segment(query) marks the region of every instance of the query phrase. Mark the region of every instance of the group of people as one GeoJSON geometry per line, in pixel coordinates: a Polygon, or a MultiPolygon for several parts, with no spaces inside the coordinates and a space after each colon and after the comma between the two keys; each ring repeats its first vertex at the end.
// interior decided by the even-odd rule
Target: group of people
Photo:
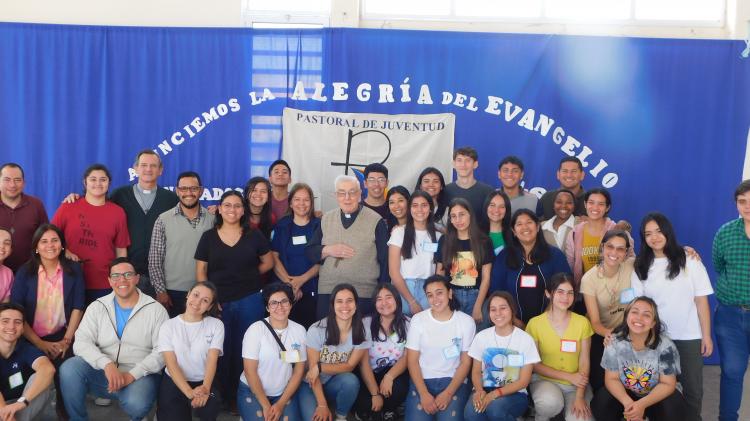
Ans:
{"type": "MultiPolygon", "coordinates": [[[[606,188],[583,189],[584,167],[576,157],[563,158],[556,173],[561,186],[538,197],[522,188],[524,165],[518,157],[505,157],[498,166],[499,190],[474,178],[479,156],[468,146],[454,151],[455,182],[447,184],[439,170],[427,167],[417,177],[414,189],[388,185],[388,168],[372,163],[363,169],[366,197],[357,177],[341,175],[334,180],[337,208],[322,214],[314,209],[314,192],[306,183],[291,184],[291,167],[283,160],[272,162],[266,177],[252,177],[241,190],[227,190],[215,206],[203,207],[199,200],[204,188],[199,173],[181,172],[173,191],[157,185],[163,166],[155,151],[141,150],[133,164],[139,182],[110,191],[111,174],[99,163],[83,172],[83,195],[68,194],[50,222],[40,200],[24,193],[24,170],[13,162],[0,167],[0,340],[0,368],[8,380],[0,383],[0,415],[32,420],[50,399],[54,381],[60,419],[87,420],[86,395],[105,405],[114,398],[131,419],[143,419],[156,403],[158,420],[215,419],[224,404],[247,420],[343,420],[352,412],[360,419],[514,419],[531,412],[538,421],[562,416],[567,420],[664,420],[701,419],[703,357],[713,354],[708,296],[715,292],[697,251],[681,245],[667,216],[656,212],[645,215],[638,230],[641,242],[636,256],[629,222],[611,220],[612,198],[606,188]]],[[[722,367],[720,419],[737,419],[748,356],[746,318],[750,307],[750,181],[744,181],[734,194],[741,217],[720,228],[711,253],[719,276],[715,284],[719,304],[714,321],[722,367]]]]}

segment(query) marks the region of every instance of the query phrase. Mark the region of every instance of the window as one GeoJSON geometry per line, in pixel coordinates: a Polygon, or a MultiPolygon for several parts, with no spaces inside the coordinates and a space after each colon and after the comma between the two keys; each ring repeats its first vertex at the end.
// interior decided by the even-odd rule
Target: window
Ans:
{"type": "Polygon", "coordinates": [[[450,20],[455,21],[517,21],[547,23],[573,22],[578,23],[617,23],[625,25],[640,25],[669,24],[678,25],[691,24],[723,26],[727,0],[410,0],[362,0],[362,19],[450,20]]]}
{"type": "Polygon", "coordinates": [[[330,10],[331,0],[242,0],[242,17],[245,25],[258,28],[306,28],[328,26],[330,19],[330,10]]]}

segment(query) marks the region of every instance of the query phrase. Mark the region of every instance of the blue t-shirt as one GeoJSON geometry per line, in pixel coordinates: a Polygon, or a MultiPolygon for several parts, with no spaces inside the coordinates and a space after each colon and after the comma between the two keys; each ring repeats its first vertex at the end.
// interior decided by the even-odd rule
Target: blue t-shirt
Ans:
{"type": "Polygon", "coordinates": [[[116,325],[118,337],[122,338],[122,333],[132,311],[132,308],[124,308],[120,307],[116,298],[112,301],[114,302],[116,321],[116,325]]]}
{"type": "Polygon", "coordinates": [[[13,352],[7,359],[0,357],[0,391],[3,397],[6,401],[19,398],[22,394],[28,380],[34,372],[32,365],[39,358],[45,355],[37,348],[23,339],[19,339],[13,352]]]}
{"type": "MultiPolygon", "coordinates": [[[[305,250],[313,236],[316,229],[319,225],[317,219],[311,220],[307,225],[303,226],[296,225],[291,219],[291,216],[287,216],[278,222],[272,234],[271,249],[279,254],[280,260],[289,275],[294,276],[301,275],[308,271],[316,262],[312,262],[305,256],[305,250]]],[[[305,283],[302,287],[303,293],[317,292],[318,277],[316,276],[305,283]]],[[[274,279],[278,279],[274,273],[274,279]]]]}

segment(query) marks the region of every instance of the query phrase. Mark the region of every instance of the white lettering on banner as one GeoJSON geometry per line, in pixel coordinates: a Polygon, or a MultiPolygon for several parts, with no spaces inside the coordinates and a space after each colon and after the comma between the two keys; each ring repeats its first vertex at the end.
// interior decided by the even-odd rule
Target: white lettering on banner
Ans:
{"type": "MultiPolygon", "coordinates": [[[[392,115],[307,111],[289,108],[284,108],[282,120],[283,139],[282,156],[290,165],[299,179],[305,180],[319,196],[316,200],[316,208],[327,210],[335,206],[333,179],[340,174],[356,175],[362,181],[362,169],[368,164],[378,162],[393,168],[423,168],[432,165],[447,175],[451,170],[451,162],[454,139],[455,116],[451,114],[408,114],[392,115]],[[318,142],[308,142],[310,138],[322,139],[318,142]]],[[[391,185],[413,185],[415,175],[413,171],[394,172],[388,177],[391,185]]]]}
{"type": "MultiPolygon", "coordinates": [[[[619,178],[617,172],[607,171],[609,164],[605,159],[595,156],[594,150],[572,135],[566,133],[565,129],[554,119],[533,108],[527,108],[499,96],[487,95],[485,104],[476,97],[460,92],[440,91],[439,105],[452,106],[472,112],[478,111],[481,107],[485,113],[496,116],[502,116],[501,123],[514,123],[521,128],[537,133],[544,138],[549,137],[553,144],[558,145],[562,154],[578,157],[591,176],[601,179],[602,186],[610,188],[618,184],[619,178]]],[[[304,81],[298,80],[289,99],[295,101],[314,101],[319,102],[356,100],[360,102],[375,102],[379,104],[404,103],[412,102],[410,77],[406,77],[400,84],[376,83],[377,90],[373,93],[373,84],[364,82],[350,88],[356,91],[350,100],[349,82],[337,81],[329,83],[315,82],[310,86],[306,86],[304,81]]],[[[235,97],[225,102],[212,107],[196,116],[181,128],[156,145],[153,149],[157,154],[166,155],[187,141],[195,137],[211,123],[240,110],[240,103],[235,97]]],[[[389,129],[416,132],[429,132],[441,129],[437,125],[410,121],[370,121],[358,119],[350,120],[341,117],[316,115],[298,115],[294,122],[344,127],[352,129],[389,129]]],[[[254,91],[247,93],[252,107],[278,98],[268,88],[264,88],[261,94],[254,91]]],[[[416,101],[417,105],[434,105],[433,92],[428,84],[420,84],[416,101]]],[[[136,178],[135,172],[129,169],[129,177],[131,181],[136,178]]],[[[750,172],[750,157],[745,167],[750,172]]],[[[281,93],[281,97],[286,99],[286,93],[281,93]]],[[[445,173],[451,174],[450,166],[445,173]]]]}

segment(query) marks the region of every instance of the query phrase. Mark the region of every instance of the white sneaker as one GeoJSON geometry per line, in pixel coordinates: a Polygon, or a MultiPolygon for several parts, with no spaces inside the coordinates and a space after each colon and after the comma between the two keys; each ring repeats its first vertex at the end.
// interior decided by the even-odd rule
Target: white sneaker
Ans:
{"type": "Polygon", "coordinates": [[[341,416],[343,415],[336,414],[335,419],[335,421],[347,421],[347,419],[346,415],[341,416]]]}
{"type": "Polygon", "coordinates": [[[94,402],[96,404],[94,405],[105,407],[110,405],[111,403],[111,399],[103,398],[96,398],[94,402]]]}

